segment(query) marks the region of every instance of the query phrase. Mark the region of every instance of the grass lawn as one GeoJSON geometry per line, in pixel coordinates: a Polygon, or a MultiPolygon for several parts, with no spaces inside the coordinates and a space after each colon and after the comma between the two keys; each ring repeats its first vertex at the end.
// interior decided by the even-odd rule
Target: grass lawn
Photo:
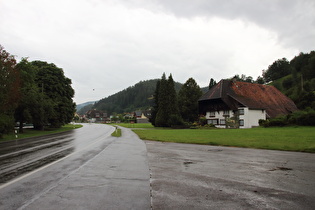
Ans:
{"type": "Polygon", "coordinates": [[[57,133],[66,131],[74,129],[81,128],[82,126],[83,125],[75,124],[69,124],[57,129],[47,129],[43,131],[36,130],[32,129],[24,129],[24,133],[17,133],[18,138],[16,138],[16,134],[14,133],[10,134],[6,134],[5,133],[4,138],[0,139],[0,141],[4,141],[8,140],[17,139],[27,138],[30,137],[41,136],[49,134],[57,133]]]}
{"type": "Polygon", "coordinates": [[[167,142],[187,143],[213,145],[230,146],[253,148],[277,150],[296,151],[309,152],[315,153],[315,127],[279,127],[275,128],[263,128],[241,129],[147,129],[139,130],[137,129],[133,130],[142,140],[153,140],[167,142]]]}

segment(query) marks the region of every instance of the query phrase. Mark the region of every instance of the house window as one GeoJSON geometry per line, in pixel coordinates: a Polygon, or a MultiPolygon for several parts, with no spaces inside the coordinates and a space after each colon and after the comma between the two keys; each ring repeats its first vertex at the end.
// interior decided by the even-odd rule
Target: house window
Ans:
{"type": "Polygon", "coordinates": [[[240,126],[244,126],[244,120],[242,118],[240,121],[239,119],[239,124],[240,126]]]}
{"type": "Polygon", "coordinates": [[[220,125],[225,125],[225,119],[220,119],[220,125]]]}
{"type": "Polygon", "coordinates": [[[229,116],[229,110],[224,110],[223,113],[224,116],[229,116]]]}
{"type": "Polygon", "coordinates": [[[209,121],[208,119],[208,124],[210,124],[217,125],[218,123],[218,119],[210,119],[209,121]]]}
{"type": "Polygon", "coordinates": [[[244,109],[239,109],[239,115],[244,115],[244,109]]]}
{"type": "Polygon", "coordinates": [[[210,112],[210,117],[215,117],[215,112],[210,112]]]}

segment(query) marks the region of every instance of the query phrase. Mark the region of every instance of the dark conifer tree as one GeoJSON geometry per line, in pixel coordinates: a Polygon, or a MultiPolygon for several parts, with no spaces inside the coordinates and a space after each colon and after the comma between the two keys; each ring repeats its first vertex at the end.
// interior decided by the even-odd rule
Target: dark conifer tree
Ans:
{"type": "Polygon", "coordinates": [[[165,73],[164,72],[160,81],[159,87],[157,93],[158,91],[158,108],[155,121],[155,126],[160,127],[167,127],[168,113],[168,82],[166,79],[165,73]]]}
{"type": "Polygon", "coordinates": [[[179,103],[179,107],[180,113],[184,120],[185,121],[189,122],[193,122],[197,120],[198,118],[198,101],[202,94],[202,92],[200,88],[197,84],[195,80],[193,78],[189,78],[184,84],[180,90],[179,93],[178,99],[179,103]]]}
{"type": "Polygon", "coordinates": [[[181,125],[183,124],[183,121],[179,111],[177,95],[175,88],[174,81],[171,74],[170,75],[167,82],[168,84],[168,115],[169,117],[167,122],[168,126],[181,125]]]}
{"type": "Polygon", "coordinates": [[[171,74],[167,80],[164,72],[163,74],[156,91],[157,97],[157,106],[156,104],[157,110],[154,125],[158,127],[169,127],[175,125],[179,125],[183,123],[182,119],[179,112],[177,100],[177,96],[175,88],[174,81],[171,74]]]}
{"type": "Polygon", "coordinates": [[[159,105],[159,99],[158,99],[160,84],[160,79],[158,82],[157,80],[156,87],[154,94],[154,103],[151,114],[150,122],[151,122],[153,126],[155,126],[155,122],[157,113],[159,108],[158,103],[159,105]]]}

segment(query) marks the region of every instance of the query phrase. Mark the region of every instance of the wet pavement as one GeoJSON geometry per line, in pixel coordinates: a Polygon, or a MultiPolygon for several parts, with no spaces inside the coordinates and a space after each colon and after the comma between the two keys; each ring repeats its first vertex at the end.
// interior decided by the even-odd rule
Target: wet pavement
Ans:
{"type": "Polygon", "coordinates": [[[48,135],[44,137],[37,137],[25,139],[13,140],[0,143],[0,184],[7,182],[10,180],[41,167],[52,162],[68,155],[74,151],[74,144],[73,146],[74,136],[73,131],[69,131],[60,134],[56,134],[48,135]]]}
{"type": "Polygon", "coordinates": [[[1,181],[0,188],[0,210],[17,209],[146,209],[314,209],[315,203],[315,154],[294,152],[286,152],[265,150],[185,144],[167,143],[140,140],[130,129],[122,128],[122,137],[117,138],[110,135],[116,128],[107,125],[93,124],[86,124],[81,128],[67,133],[0,144],[1,181]]]}
{"type": "Polygon", "coordinates": [[[152,201],[153,209],[314,209],[315,203],[315,154],[251,149],[184,144],[154,142],[152,141],[146,141],[151,175],[152,201]]]}
{"type": "Polygon", "coordinates": [[[72,141],[73,151],[66,156],[27,174],[23,175],[0,186],[0,209],[150,209],[150,199],[149,172],[145,144],[133,132],[128,129],[124,130],[121,138],[112,137],[110,134],[114,131],[114,127],[103,125],[88,124],[82,128],[74,131],[73,136],[74,140],[72,141]]]}

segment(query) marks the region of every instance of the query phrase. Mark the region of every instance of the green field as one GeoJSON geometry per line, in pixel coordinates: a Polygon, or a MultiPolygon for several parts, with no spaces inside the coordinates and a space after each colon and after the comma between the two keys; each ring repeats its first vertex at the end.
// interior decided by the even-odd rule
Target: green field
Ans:
{"type": "Polygon", "coordinates": [[[187,143],[198,144],[213,145],[230,146],[250,148],[269,149],[276,150],[295,151],[310,152],[315,153],[315,127],[287,127],[267,128],[261,128],[244,129],[137,129],[133,130],[142,140],[153,140],[167,142],[187,143]]]}
{"type": "Polygon", "coordinates": [[[41,136],[56,133],[62,132],[74,129],[81,128],[82,126],[83,125],[75,124],[69,124],[57,129],[47,129],[43,131],[36,130],[32,129],[24,129],[24,132],[15,134],[16,133],[8,134],[4,135],[4,138],[0,139],[0,141],[3,141],[15,139],[29,138],[30,137],[41,136]],[[16,137],[17,134],[17,138],[16,137]]]}

